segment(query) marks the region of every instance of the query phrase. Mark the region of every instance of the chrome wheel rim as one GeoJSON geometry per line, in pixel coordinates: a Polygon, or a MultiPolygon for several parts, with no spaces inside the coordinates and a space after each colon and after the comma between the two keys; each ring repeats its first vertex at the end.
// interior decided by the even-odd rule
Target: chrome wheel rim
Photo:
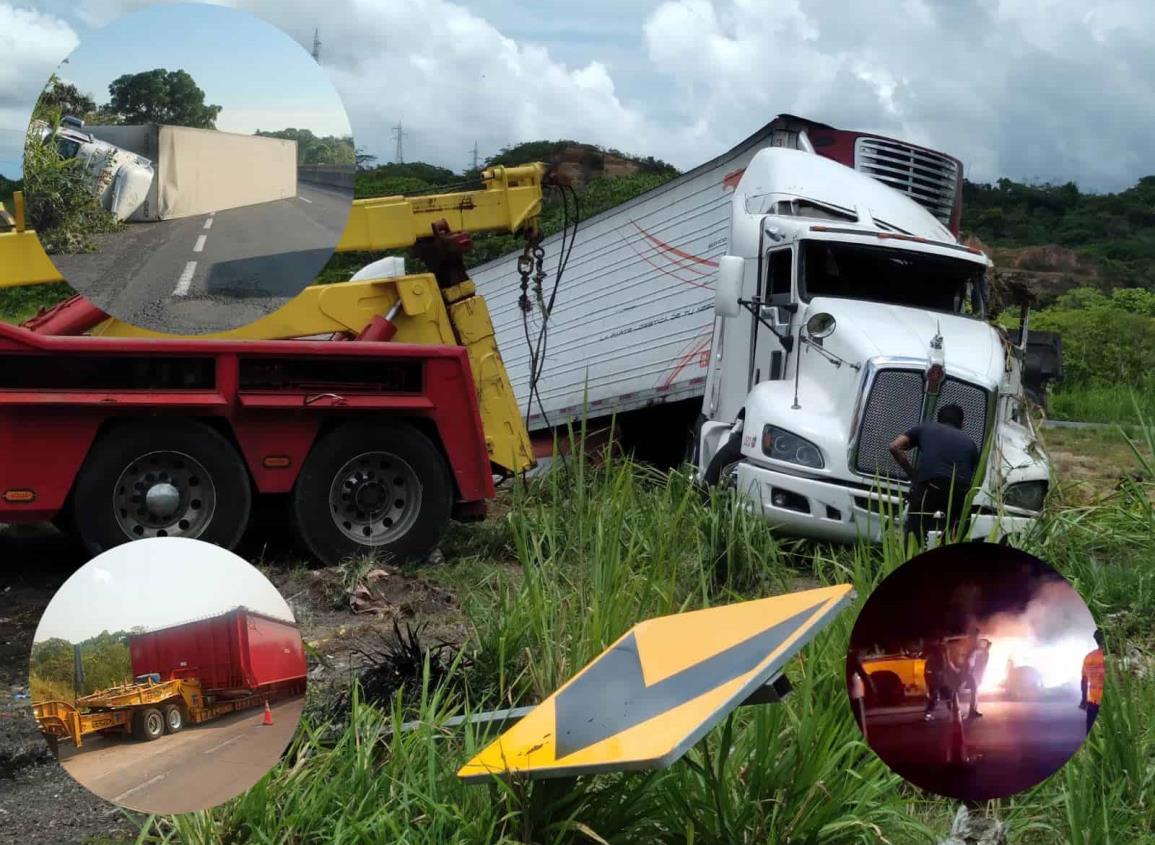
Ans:
{"type": "Polygon", "coordinates": [[[330,514],[336,527],[346,537],[361,545],[378,546],[392,542],[406,534],[416,522],[422,504],[422,485],[416,473],[408,462],[392,453],[376,451],[361,454],[346,462],[334,476],[329,493],[330,514]]]}
{"type": "Polygon", "coordinates": [[[186,454],[173,451],[156,451],[138,457],[128,465],[117,480],[113,493],[113,509],[120,528],[129,539],[157,537],[199,537],[213,519],[216,503],[216,491],[212,479],[201,463],[186,454]]]}

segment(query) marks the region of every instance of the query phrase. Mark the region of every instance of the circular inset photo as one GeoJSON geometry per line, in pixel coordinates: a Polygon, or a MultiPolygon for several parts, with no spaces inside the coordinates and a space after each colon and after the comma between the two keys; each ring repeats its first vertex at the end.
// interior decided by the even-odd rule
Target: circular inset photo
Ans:
{"type": "Polygon", "coordinates": [[[866,601],[851,634],[846,670],[851,709],[868,744],[897,775],[926,790],[960,800],[984,800],[1009,796],[1038,784],[1062,767],[1089,734],[1102,701],[1104,682],[1103,639],[1086,604],[1073,587],[1046,563],[1024,552],[1003,545],[967,543],[940,547],[915,557],[887,577],[866,601]]]}
{"type": "Polygon", "coordinates": [[[116,547],[79,568],[54,595],[37,627],[30,659],[29,690],[37,725],[65,770],[83,787],[111,802],[144,813],[173,814],[210,808],[250,788],[277,763],[295,732],[302,713],[307,670],[302,639],[287,602],[259,571],[227,550],[194,539],[148,539],[116,547]]]}
{"type": "Polygon", "coordinates": [[[162,333],[199,334],[237,329],[278,309],[310,283],[329,259],[342,236],[352,202],[355,149],[345,108],[326,74],[308,52],[278,28],[242,11],[205,4],[176,4],[136,11],[89,35],[50,77],[37,103],[26,137],[23,171],[26,216],[64,280],[106,314],[139,327],[162,333]]]}

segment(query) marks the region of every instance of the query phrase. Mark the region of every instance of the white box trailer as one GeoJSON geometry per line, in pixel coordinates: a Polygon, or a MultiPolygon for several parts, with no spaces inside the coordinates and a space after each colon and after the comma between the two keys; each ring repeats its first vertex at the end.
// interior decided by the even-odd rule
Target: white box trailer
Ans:
{"type": "Polygon", "coordinates": [[[147,198],[129,219],[135,221],[168,220],[295,197],[297,193],[297,146],[296,141],[168,125],[146,124],[122,126],[89,125],[84,128],[98,139],[128,150],[151,160],[156,174],[147,198]]]}
{"type": "MultiPolygon", "coordinates": [[[[542,408],[535,399],[527,423],[532,432],[580,419],[586,401],[590,418],[681,401],[691,421],[698,414],[704,390],[714,325],[713,291],[718,259],[726,254],[731,215],[731,197],[746,166],[759,150],[772,146],[807,150],[866,172],[922,204],[949,226],[957,226],[962,180],[961,163],[945,154],[868,134],[842,130],[789,115],[781,115],[729,151],[650,191],[581,224],[549,324],[547,348],[538,389],[542,408]]],[[[530,361],[518,299],[521,292],[515,257],[511,254],[473,269],[471,275],[489,302],[499,344],[521,407],[527,407],[530,361]]],[[[556,273],[560,249],[560,234],[544,240],[551,283],[556,273]]],[[[531,337],[536,339],[540,316],[536,304],[530,317],[531,337]]],[[[659,434],[649,426],[645,438],[659,434]]],[[[676,423],[666,416],[662,427],[676,423]]]]}

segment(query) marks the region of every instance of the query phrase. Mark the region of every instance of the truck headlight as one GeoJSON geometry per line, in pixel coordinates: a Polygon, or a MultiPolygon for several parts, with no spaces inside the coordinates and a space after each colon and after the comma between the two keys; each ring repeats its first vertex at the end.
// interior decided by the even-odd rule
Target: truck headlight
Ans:
{"type": "Polygon", "coordinates": [[[818,447],[809,441],[775,426],[765,424],[762,434],[762,450],[767,457],[816,469],[824,468],[823,457],[818,447]]]}
{"type": "Polygon", "coordinates": [[[1005,488],[1003,499],[1006,506],[1037,512],[1042,511],[1044,501],[1048,491],[1049,482],[1043,480],[1014,483],[1005,488]]]}

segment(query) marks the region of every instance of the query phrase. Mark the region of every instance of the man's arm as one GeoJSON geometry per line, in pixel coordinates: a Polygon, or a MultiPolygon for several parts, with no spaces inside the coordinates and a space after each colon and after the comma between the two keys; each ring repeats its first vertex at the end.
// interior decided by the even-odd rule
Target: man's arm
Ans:
{"type": "Polygon", "coordinates": [[[1086,709],[1087,705],[1087,700],[1088,684],[1087,677],[1084,670],[1081,679],[1080,687],[1081,689],[1081,700],[1079,706],[1080,709],[1086,709]]]}
{"type": "Polygon", "coordinates": [[[889,446],[889,450],[894,459],[907,475],[912,479],[915,473],[915,469],[907,454],[907,450],[911,449],[915,445],[910,436],[910,432],[899,435],[889,446]]]}

